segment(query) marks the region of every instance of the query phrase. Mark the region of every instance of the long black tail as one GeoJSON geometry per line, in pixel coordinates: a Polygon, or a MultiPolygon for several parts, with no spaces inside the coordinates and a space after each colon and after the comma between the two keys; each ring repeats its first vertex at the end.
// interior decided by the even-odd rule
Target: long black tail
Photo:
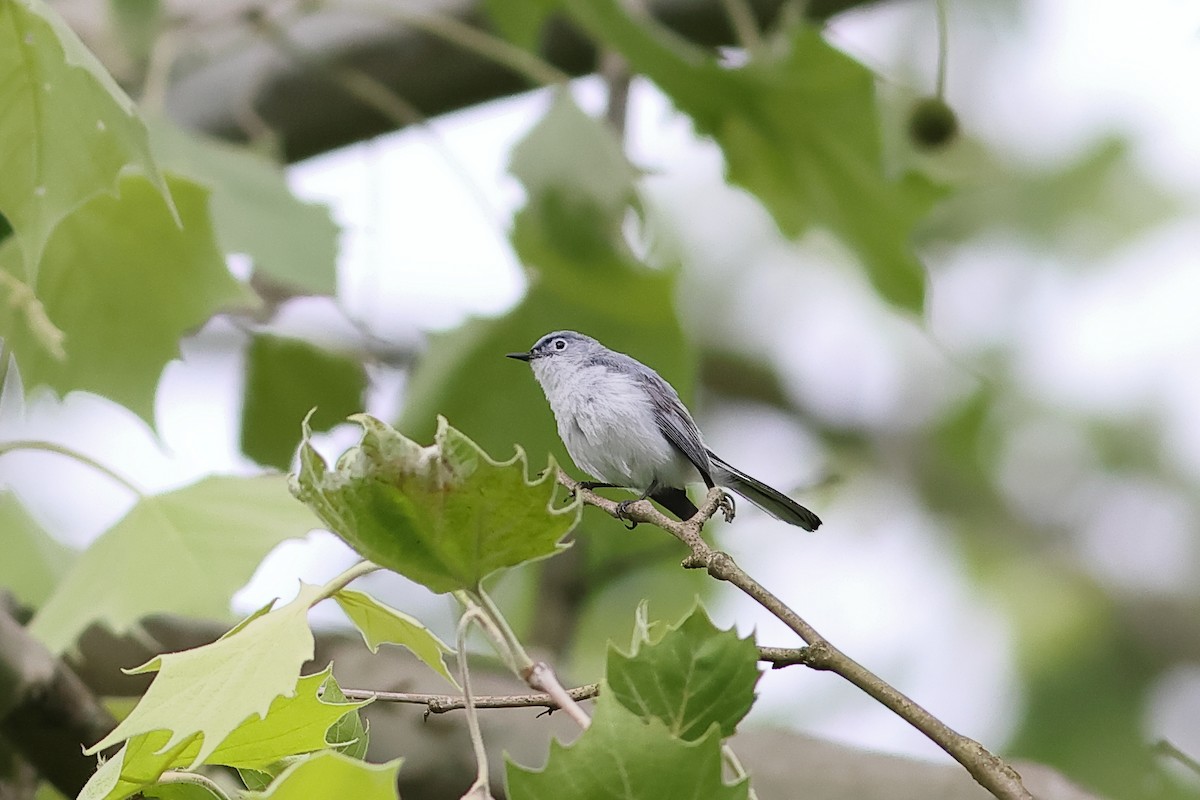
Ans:
{"type": "Polygon", "coordinates": [[[776,519],[802,528],[808,531],[815,531],[821,524],[819,517],[787,496],[735,468],[717,456],[709,449],[708,454],[714,467],[712,476],[717,484],[733,490],[776,519]]]}

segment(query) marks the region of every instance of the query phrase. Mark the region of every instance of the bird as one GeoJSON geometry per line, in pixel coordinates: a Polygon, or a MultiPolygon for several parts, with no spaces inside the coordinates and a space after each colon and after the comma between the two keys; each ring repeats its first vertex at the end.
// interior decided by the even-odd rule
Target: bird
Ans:
{"type": "MultiPolygon", "coordinates": [[[[707,448],[700,430],[674,388],[655,371],[627,354],[609,349],[594,338],[575,331],[561,330],[545,334],[527,351],[507,353],[507,357],[528,363],[554,414],[559,436],[576,465],[596,480],[579,484],[584,488],[624,488],[639,492],[638,501],[648,497],[685,521],[699,511],[684,490],[687,484],[702,481],[710,489],[717,485],[737,493],[774,518],[812,532],[822,523],[817,515],[779,491],[734,467],[707,448]]],[[[618,516],[627,514],[631,499],[618,504],[618,516]]]]}

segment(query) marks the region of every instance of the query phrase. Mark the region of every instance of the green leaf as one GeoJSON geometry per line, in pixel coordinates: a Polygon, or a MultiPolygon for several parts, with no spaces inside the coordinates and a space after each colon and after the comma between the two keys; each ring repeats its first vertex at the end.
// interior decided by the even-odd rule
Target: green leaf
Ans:
{"type": "Polygon", "coordinates": [[[288,469],[301,438],[300,422],[310,410],[315,409],[310,423],[315,430],[327,430],[362,408],[367,379],[363,365],[357,360],[328,352],[302,340],[259,334],[253,338],[247,353],[241,437],[241,447],[247,456],[262,464],[288,469]]]}
{"type": "Polygon", "coordinates": [[[187,131],[165,119],[150,119],[148,125],[152,150],[162,169],[191,179],[210,188],[212,221],[220,248],[226,253],[246,253],[253,259],[254,268],[297,293],[332,295],[336,288],[335,268],[339,230],[326,206],[300,200],[291,192],[281,167],[253,150],[187,131]]]}
{"type": "Polygon", "coordinates": [[[270,475],[250,478],[212,477],[173,492],[142,498],[127,515],[103,534],[78,560],[30,626],[30,632],[55,652],[63,652],[92,622],[100,622],[119,634],[131,628],[139,619],[152,613],[171,613],[195,617],[228,618],[231,595],[246,583],[265,554],[285,539],[301,536],[317,525],[311,514],[288,495],[283,475],[270,475]]]}
{"type": "Polygon", "coordinates": [[[520,47],[537,52],[541,33],[550,14],[556,9],[557,0],[484,0],[483,5],[488,17],[502,36],[520,47]]]}
{"type": "MultiPolygon", "coordinates": [[[[513,238],[518,250],[525,255],[555,256],[556,267],[584,271],[613,264],[636,265],[621,232],[627,209],[637,201],[634,181],[638,173],[623,153],[621,143],[604,123],[591,117],[577,106],[568,90],[559,90],[543,119],[513,148],[509,169],[525,189],[528,204],[518,213],[513,238]]],[[[549,265],[533,262],[544,270],[549,265]]]]}
{"type": "Polygon", "coordinates": [[[712,137],[724,152],[729,180],[758,196],[785,234],[794,238],[816,224],[829,229],[857,254],[875,288],[890,304],[920,312],[924,303],[925,273],[910,245],[911,232],[940,192],[917,174],[893,180],[884,167],[873,74],[866,67],[829,45],[816,29],[802,24],[774,47],[757,50],[746,65],[728,69],[708,54],[654,24],[631,18],[618,0],[567,0],[572,16],[599,40],[621,52],[635,70],[655,82],[693,122],[698,132],[712,137]]]}
{"type": "MultiPolygon", "coordinates": [[[[608,687],[617,701],[643,719],[658,719],[666,725],[671,734],[687,741],[694,741],[704,735],[715,723],[725,737],[732,735],[738,723],[750,709],[755,697],[754,689],[760,675],[757,666],[758,652],[752,637],[739,638],[734,630],[721,631],[714,626],[701,606],[697,605],[691,614],[655,642],[646,640],[636,641],[628,656],[610,645],[606,676],[608,687]]],[[[648,634],[644,626],[638,630],[648,634]]]]}
{"type": "Polygon", "coordinates": [[[402,646],[408,649],[424,663],[457,687],[457,683],[445,665],[443,655],[455,652],[430,631],[418,620],[384,604],[369,595],[349,589],[342,589],[333,596],[336,601],[360,632],[372,653],[377,652],[380,644],[388,643],[402,646]]]}
{"type": "Polygon", "coordinates": [[[60,544],[41,528],[12,492],[0,490],[0,531],[4,542],[0,559],[0,586],[11,590],[20,602],[36,607],[42,605],[66,572],[76,556],[76,552],[60,544]]]}
{"type": "Polygon", "coordinates": [[[309,443],[307,428],[300,452],[300,469],[292,482],[292,492],[312,509],[329,528],[365,557],[439,593],[476,587],[483,578],[498,570],[552,555],[562,548],[559,541],[577,523],[581,509],[578,502],[561,509],[552,508],[556,491],[555,466],[551,461],[540,480],[528,481],[525,454],[519,449],[508,462],[493,461],[477,445],[440,418],[433,446],[423,448],[373,417],[358,415],[352,418],[364,431],[360,444],[342,454],[332,472],[309,443]]]}
{"type": "MultiPolygon", "coordinates": [[[[328,731],[326,737],[330,745],[347,756],[361,760],[365,759],[369,743],[368,724],[356,710],[344,714],[328,731]]],[[[334,703],[343,703],[348,701],[336,680],[331,674],[325,683],[322,697],[325,702],[334,703]]]]}
{"type": "Polygon", "coordinates": [[[225,796],[217,794],[212,790],[205,786],[193,783],[167,783],[145,788],[142,792],[143,796],[149,800],[229,800],[225,796]]]}
{"type": "Polygon", "coordinates": [[[42,252],[56,224],[95,194],[113,192],[122,169],[134,165],[153,181],[159,192],[166,192],[150,155],[146,131],[135,115],[133,104],[76,36],[42,0],[0,3],[0,176],[0,211],[11,223],[21,250],[17,275],[27,280],[36,276],[42,252]]]}
{"type": "MultiPolygon", "coordinates": [[[[0,316],[0,335],[9,341],[28,392],[44,384],[62,395],[72,390],[92,391],[125,405],[153,426],[155,389],[165,364],[179,355],[179,337],[205,323],[217,310],[254,305],[253,293],[229,274],[222,255],[214,247],[204,189],[180,178],[168,180],[183,224],[180,228],[157,191],[144,177],[123,178],[120,198],[101,194],[59,224],[47,246],[34,290],[50,318],[66,335],[66,360],[57,359],[44,348],[18,316],[0,316]]],[[[10,239],[0,249],[0,268],[19,275],[18,256],[10,239]]]]}
{"type": "Polygon", "coordinates": [[[161,0],[108,0],[109,22],[126,54],[132,61],[141,66],[147,62],[166,20],[161,0]]]}
{"type": "Polygon", "coordinates": [[[383,764],[369,764],[334,752],[323,752],[298,762],[287,769],[271,786],[266,793],[252,795],[263,800],[342,800],[349,798],[356,800],[399,800],[396,782],[401,760],[397,759],[383,764]]]}
{"type": "MultiPolygon", "coordinates": [[[[285,757],[324,749],[333,745],[329,732],[343,720],[352,717],[358,719],[357,711],[371,701],[347,701],[339,690],[330,693],[329,687],[335,687],[330,666],[321,672],[302,677],[297,681],[294,695],[275,697],[265,717],[251,717],[234,730],[206,759],[205,763],[260,770],[266,770],[274,763],[285,757]]],[[[183,752],[184,763],[190,763],[195,756],[190,748],[183,752]]]]}
{"type": "Polygon", "coordinates": [[[192,735],[163,750],[170,737],[166,731],[134,736],[117,754],[101,763],[79,794],[77,800],[122,800],[138,792],[158,779],[161,774],[171,768],[183,750],[195,743],[197,736],[192,735]]]}
{"type": "Polygon", "coordinates": [[[187,768],[207,762],[224,742],[254,714],[264,718],[278,696],[294,697],[300,684],[298,676],[301,665],[313,657],[313,637],[307,621],[308,609],[322,598],[321,588],[303,584],[295,600],[277,609],[252,617],[247,624],[213,643],[185,651],[161,655],[128,673],[158,672],[141,701],[115,729],[85,752],[92,754],[124,740],[155,731],[171,731],[164,748],[174,748],[201,733],[202,740],[187,768]]]}
{"type": "MultiPolygon", "coordinates": [[[[343,722],[353,719],[362,735],[352,743],[365,749],[365,733],[356,710],[368,703],[347,701],[333,680],[330,667],[321,672],[299,678],[293,696],[275,697],[265,717],[251,716],[237,728],[205,759],[204,763],[231,766],[252,775],[263,775],[264,781],[256,786],[264,788],[270,783],[275,766],[297,755],[325,749],[334,743],[334,729],[342,733],[353,728],[339,729],[343,722]]],[[[169,731],[154,731],[135,736],[93,776],[84,792],[88,797],[112,800],[142,791],[148,796],[167,796],[172,792],[166,785],[147,789],[166,771],[192,765],[203,744],[199,736],[192,736],[163,754],[157,753],[170,739],[169,731]]],[[[341,741],[351,744],[348,738],[341,741]]]]}
{"type": "Polygon", "coordinates": [[[731,800],[748,798],[749,783],[746,779],[727,785],[722,779],[721,736],[715,728],[696,741],[685,742],[673,736],[661,722],[655,719],[643,721],[605,693],[600,695],[590,727],[569,748],[553,741],[545,768],[539,771],[527,769],[509,761],[506,769],[508,794],[511,800],[657,800],[661,798],[703,798],[707,800],[731,800]]]}

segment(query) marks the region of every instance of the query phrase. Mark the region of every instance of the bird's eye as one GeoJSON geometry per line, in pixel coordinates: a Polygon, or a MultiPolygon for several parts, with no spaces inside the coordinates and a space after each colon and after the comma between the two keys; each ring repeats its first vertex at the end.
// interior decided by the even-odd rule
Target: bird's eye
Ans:
{"type": "Polygon", "coordinates": [[[565,340],[561,339],[556,339],[553,344],[554,348],[560,351],[566,348],[566,344],[565,340]]]}

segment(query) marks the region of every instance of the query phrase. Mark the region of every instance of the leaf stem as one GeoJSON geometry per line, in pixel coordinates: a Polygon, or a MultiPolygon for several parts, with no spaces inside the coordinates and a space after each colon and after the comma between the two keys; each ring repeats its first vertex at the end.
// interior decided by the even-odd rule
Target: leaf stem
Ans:
{"type": "Polygon", "coordinates": [[[382,569],[378,564],[364,560],[357,563],[335,577],[321,587],[320,593],[314,603],[330,598],[339,591],[343,589],[356,579],[372,572],[382,569]]]}
{"type": "Polygon", "coordinates": [[[134,483],[114,470],[95,459],[67,446],[53,442],[41,440],[17,440],[0,444],[0,456],[8,453],[26,450],[52,453],[68,457],[99,472],[125,488],[139,498],[144,498],[144,494],[134,483]]]}
{"type": "Polygon", "coordinates": [[[937,99],[944,100],[945,85],[948,66],[948,24],[945,0],[934,0],[937,32],[937,66],[935,95],[937,99]]]}
{"type": "Polygon", "coordinates": [[[485,613],[476,606],[465,611],[457,627],[457,658],[458,670],[463,691],[464,707],[466,712],[469,732],[477,765],[477,775],[475,781],[466,794],[467,797],[481,788],[488,797],[488,778],[489,774],[488,759],[480,728],[478,716],[474,703],[467,652],[466,639],[467,631],[471,623],[479,621],[485,613]]]}
{"type": "Polygon", "coordinates": [[[158,783],[163,784],[187,784],[200,786],[207,790],[221,800],[231,800],[230,795],[223,790],[217,783],[203,774],[191,772],[171,770],[163,773],[159,776],[158,783]]]}
{"type": "MultiPolygon", "coordinates": [[[[727,742],[722,744],[722,755],[725,761],[737,780],[748,779],[748,774],[740,760],[727,742]]],[[[747,800],[758,800],[757,795],[752,786],[747,785],[747,800]]]]}
{"type": "Polygon", "coordinates": [[[534,661],[528,654],[501,611],[488,594],[483,589],[481,584],[472,593],[473,597],[502,636],[505,643],[512,653],[516,664],[518,675],[534,666],[534,661]]]}
{"type": "Polygon", "coordinates": [[[553,699],[557,706],[564,711],[585,731],[590,725],[591,719],[570,693],[562,685],[550,665],[543,661],[538,661],[523,676],[530,687],[546,693],[553,699]]]}

